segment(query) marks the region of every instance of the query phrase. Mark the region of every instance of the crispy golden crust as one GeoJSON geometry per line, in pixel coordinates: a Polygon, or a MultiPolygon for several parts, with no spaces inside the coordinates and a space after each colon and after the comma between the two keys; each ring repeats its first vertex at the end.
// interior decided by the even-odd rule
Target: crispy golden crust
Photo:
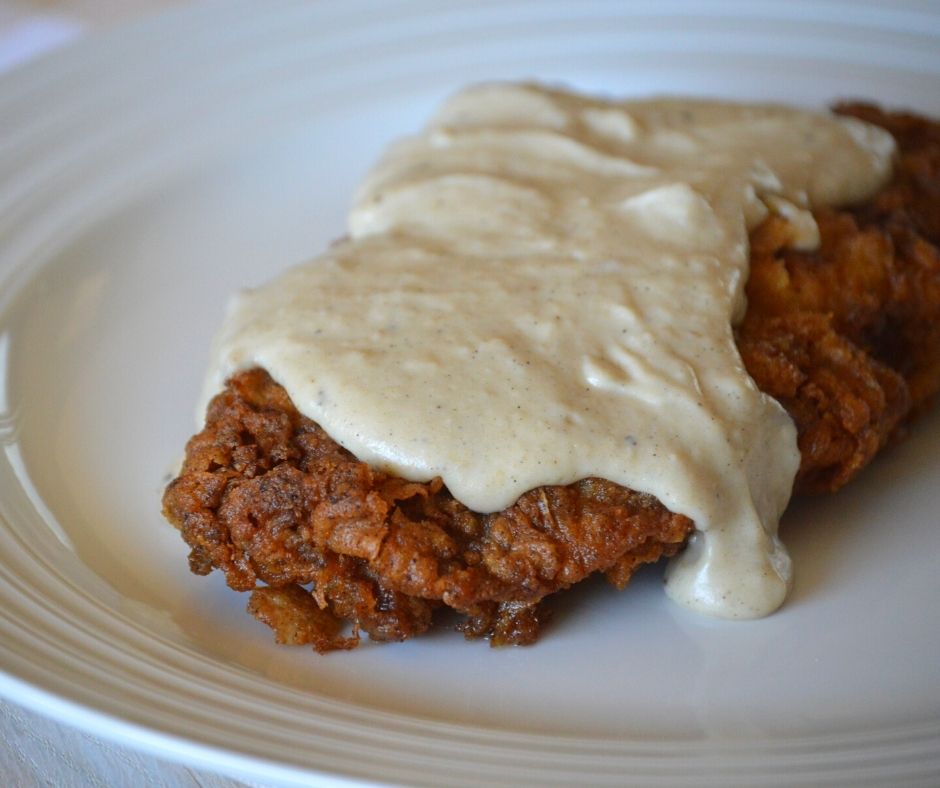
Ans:
{"type": "MultiPolygon", "coordinates": [[[[274,629],[279,642],[312,644],[319,652],[355,646],[360,628],[377,640],[402,640],[428,630],[437,609],[448,607],[464,616],[459,628],[469,637],[489,637],[494,644],[534,642],[543,616],[540,600],[598,571],[622,589],[638,565],[676,553],[694,527],[689,519],[669,512],[655,499],[600,479],[531,490],[504,512],[481,516],[458,503],[437,479],[423,485],[389,477],[358,461],[296,410],[285,391],[260,369],[236,375],[209,406],[205,429],[190,440],[182,473],[165,490],[164,512],[190,546],[190,567],[200,575],[220,568],[232,589],[252,592],[249,612],[274,629]],[[342,621],[353,623],[353,637],[343,636],[342,621]]],[[[840,109],[886,127],[898,138],[901,154],[894,181],[871,202],[850,211],[818,211],[822,246],[811,254],[788,249],[789,227],[773,217],[753,234],[748,314],[735,335],[746,367],[761,389],[782,402],[797,424],[802,461],[796,488],[807,491],[833,491],[854,477],[940,387],[940,135],[938,126],[908,115],[887,115],[869,106],[851,105],[840,109]]]]}
{"type": "Polygon", "coordinates": [[[834,491],[846,483],[903,427],[906,418],[924,408],[940,387],[940,221],[940,125],[905,114],[887,114],[867,105],[845,105],[841,110],[885,127],[895,135],[900,153],[892,182],[868,203],[846,211],[820,210],[815,213],[822,240],[818,251],[801,252],[788,249],[789,229],[780,217],[772,217],[752,234],[747,316],[737,332],[737,342],[747,369],[762,390],[779,399],[798,426],[802,463],[797,479],[798,491],[834,491]]]}
{"type": "MultiPolygon", "coordinates": [[[[622,586],[638,564],[676,553],[693,527],[690,519],[670,513],[653,498],[595,478],[565,487],[542,487],[525,494],[508,510],[488,515],[475,514],[454,499],[437,479],[422,485],[383,475],[355,459],[294,408],[285,391],[260,369],[236,375],[209,407],[206,428],[190,441],[181,475],[167,487],[163,509],[191,547],[190,566],[199,575],[221,568],[232,588],[251,591],[260,583],[281,588],[311,585],[314,599],[337,619],[352,621],[376,640],[402,640],[429,628],[435,608],[444,604],[468,617],[462,628],[470,636],[490,635],[494,642],[531,642],[537,631],[539,613],[533,608],[545,596],[601,570],[622,586]]],[[[263,615],[265,622],[284,620],[282,639],[296,641],[300,626],[282,611],[263,615]]],[[[324,649],[337,630],[312,623],[309,641],[324,649]]]]}

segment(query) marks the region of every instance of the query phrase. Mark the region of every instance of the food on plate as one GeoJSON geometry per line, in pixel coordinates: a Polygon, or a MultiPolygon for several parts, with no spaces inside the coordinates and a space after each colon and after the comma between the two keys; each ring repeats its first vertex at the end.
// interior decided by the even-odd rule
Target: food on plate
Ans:
{"type": "Polygon", "coordinates": [[[442,607],[458,611],[465,635],[521,645],[536,640],[545,597],[599,571],[621,588],[640,564],[675,555],[665,577],[668,594],[691,609],[732,618],[763,616],[781,604],[790,582],[790,561],[775,529],[793,490],[834,491],[856,475],[940,387],[940,264],[936,213],[940,176],[940,131],[930,121],[849,104],[832,116],[776,106],[673,100],[615,103],[533,85],[489,85],[469,89],[450,99],[423,133],[395,144],[366,180],[350,217],[348,236],[322,256],[235,300],[217,340],[207,387],[206,425],[189,443],[183,468],[164,495],[164,512],[188,541],[193,572],[223,571],[231,588],[252,592],[249,610],[285,643],[311,643],[319,652],[356,645],[360,629],[376,640],[401,640],[427,630],[442,607]]]}

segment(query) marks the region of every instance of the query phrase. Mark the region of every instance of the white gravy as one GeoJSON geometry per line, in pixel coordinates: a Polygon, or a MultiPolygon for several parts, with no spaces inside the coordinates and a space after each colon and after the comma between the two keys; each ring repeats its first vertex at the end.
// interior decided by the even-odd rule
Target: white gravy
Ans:
{"type": "Polygon", "coordinates": [[[670,510],[692,517],[697,528],[688,547],[667,569],[667,589],[672,598],[691,608],[725,618],[764,616],[782,604],[790,582],[790,560],[776,533],[799,463],[795,427],[780,405],[760,392],[743,367],[731,330],[746,310],[743,290],[748,270],[748,232],[773,209],[794,221],[798,244],[811,248],[819,237],[808,206],[859,201],[883,184],[890,172],[894,143],[886,133],[857,121],[775,106],[680,100],[608,102],[532,85],[496,84],[470,88],[448,101],[423,133],[394,144],[362,186],[350,216],[348,237],[317,258],[235,298],[217,341],[206,393],[211,395],[237,370],[260,365],[286,388],[298,408],[356,456],[378,468],[417,481],[440,476],[457,500],[486,513],[508,507],[526,490],[597,476],[655,496],[670,510]]]}

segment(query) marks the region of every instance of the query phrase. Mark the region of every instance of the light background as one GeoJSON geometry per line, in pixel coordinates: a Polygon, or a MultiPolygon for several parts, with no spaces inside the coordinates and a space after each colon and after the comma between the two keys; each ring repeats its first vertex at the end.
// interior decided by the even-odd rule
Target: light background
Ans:
{"type": "MultiPolygon", "coordinates": [[[[126,786],[154,788],[237,788],[246,784],[203,771],[165,762],[156,758],[102,741],[83,732],[53,722],[5,701],[0,701],[0,783],[18,788],[45,786],[52,788],[86,787],[115,788],[126,786]]],[[[68,44],[100,29],[110,27],[162,9],[185,4],[181,0],[0,0],[0,71],[6,71],[56,48],[68,44]]]]}

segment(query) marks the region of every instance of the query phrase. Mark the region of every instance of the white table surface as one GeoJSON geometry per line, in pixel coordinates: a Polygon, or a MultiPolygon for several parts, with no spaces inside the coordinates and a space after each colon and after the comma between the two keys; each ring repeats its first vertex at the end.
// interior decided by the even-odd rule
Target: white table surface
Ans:
{"type": "MultiPolygon", "coordinates": [[[[132,749],[103,741],[72,727],[51,720],[17,705],[0,700],[0,785],[21,788],[44,786],[63,788],[91,786],[105,788],[146,786],[150,788],[240,788],[245,783],[181,764],[170,763],[132,749]]],[[[184,0],[0,0],[0,71],[7,70],[60,46],[64,46],[94,32],[170,6],[183,4],[184,0]]]]}

